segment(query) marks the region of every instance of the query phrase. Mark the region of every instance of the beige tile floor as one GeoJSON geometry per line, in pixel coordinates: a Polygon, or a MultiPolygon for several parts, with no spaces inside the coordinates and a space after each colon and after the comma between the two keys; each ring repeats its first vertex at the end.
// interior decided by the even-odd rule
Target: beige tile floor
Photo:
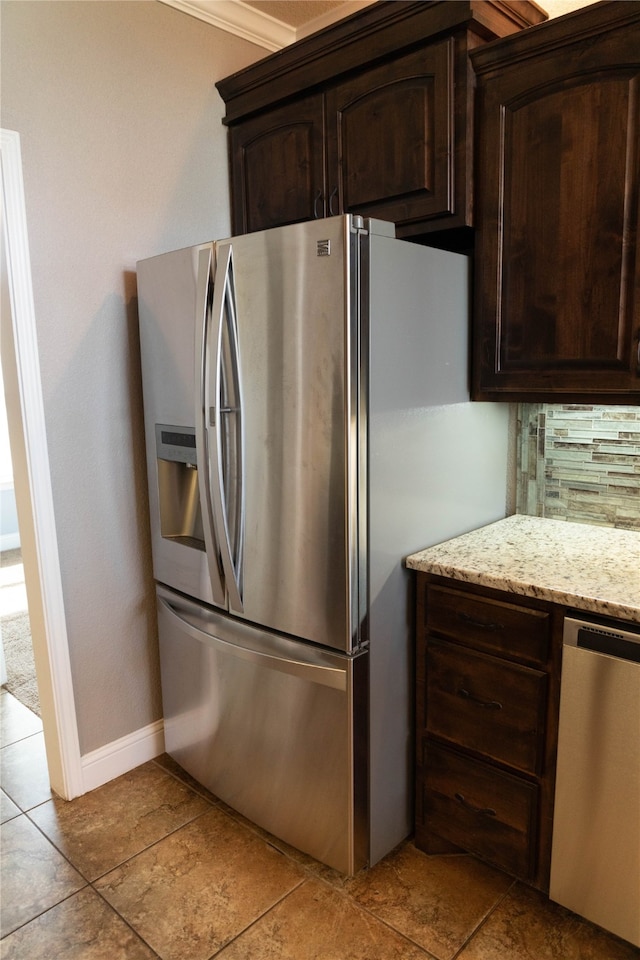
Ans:
{"type": "Polygon", "coordinates": [[[468,856],[427,857],[408,841],[372,869],[348,880],[262,833],[203,790],[165,756],[67,804],[51,794],[47,781],[40,722],[9,693],[2,691],[2,880],[0,956],[5,960],[211,960],[482,960],[637,960],[640,952],[584,921],[521,884],[468,856]]]}

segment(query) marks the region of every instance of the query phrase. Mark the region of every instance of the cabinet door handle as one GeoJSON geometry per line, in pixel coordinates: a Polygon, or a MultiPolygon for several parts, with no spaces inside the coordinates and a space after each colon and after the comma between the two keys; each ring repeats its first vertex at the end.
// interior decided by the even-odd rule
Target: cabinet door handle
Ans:
{"type": "Polygon", "coordinates": [[[464,688],[460,688],[458,691],[458,696],[473,703],[474,704],[482,708],[500,710],[503,708],[503,704],[495,700],[483,700],[473,696],[469,691],[464,688]]]}
{"type": "Polygon", "coordinates": [[[319,189],[314,199],[314,218],[318,220],[321,216],[323,211],[317,206],[322,199],[323,193],[322,189],[319,189]]]}
{"type": "Polygon", "coordinates": [[[329,198],[329,215],[334,217],[338,211],[333,211],[333,201],[336,196],[337,198],[338,188],[336,185],[332,191],[329,198]]]}
{"type": "Polygon", "coordinates": [[[494,817],[497,815],[495,810],[491,808],[481,808],[467,801],[463,795],[459,793],[455,793],[455,799],[467,810],[475,815],[489,817],[494,817]]]}
{"type": "Polygon", "coordinates": [[[489,631],[499,631],[504,629],[504,625],[490,621],[482,621],[462,612],[458,612],[457,615],[459,619],[468,624],[489,631]]]}

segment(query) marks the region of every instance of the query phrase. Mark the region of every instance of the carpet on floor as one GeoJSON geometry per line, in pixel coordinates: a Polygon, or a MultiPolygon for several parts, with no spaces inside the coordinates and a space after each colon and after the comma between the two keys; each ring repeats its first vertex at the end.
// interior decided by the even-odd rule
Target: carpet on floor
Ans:
{"type": "Polygon", "coordinates": [[[4,688],[39,717],[41,716],[38,690],[35,675],[35,668],[28,612],[15,613],[0,617],[0,630],[5,654],[7,678],[4,688]]]}

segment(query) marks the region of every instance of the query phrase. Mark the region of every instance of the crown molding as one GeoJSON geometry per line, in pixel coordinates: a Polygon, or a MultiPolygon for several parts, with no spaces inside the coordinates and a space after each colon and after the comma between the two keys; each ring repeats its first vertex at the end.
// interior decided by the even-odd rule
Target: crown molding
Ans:
{"type": "Polygon", "coordinates": [[[297,30],[242,3],[242,0],[159,0],[163,3],[273,52],[289,45],[297,39],[297,30]]]}
{"type": "Polygon", "coordinates": [[[333,11],[320,16],[296,29],[243,3],[242,0],[159,0],[163,3],[273,52],[281,49],[360,10],[375,0],[347,0],[333,11]]]}

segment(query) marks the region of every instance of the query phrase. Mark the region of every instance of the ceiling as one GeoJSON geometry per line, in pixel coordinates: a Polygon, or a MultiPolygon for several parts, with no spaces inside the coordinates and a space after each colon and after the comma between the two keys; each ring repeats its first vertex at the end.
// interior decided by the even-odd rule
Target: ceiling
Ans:
{"type": "Polygon", "coordinates": [[[350,4],[342,0],[242,0],[246,5],[255,9],[264,15],[271,17],[299,30],[304,29],[320,17],[326,20],[334,21],[354,11],[346,8],[358,6],[365,6],[374,0],[365,0],[360,4],[350,4]]]}
{"type": "MultiPolygon", "coordinates": [[[[250,41],[270,51],[278,50],[367,6],[375,0],[160,0],[182,11],[250,41]]],[[[539,0],[539,4],[552,18],[590,4],[596,0],[539,0]]]]}

